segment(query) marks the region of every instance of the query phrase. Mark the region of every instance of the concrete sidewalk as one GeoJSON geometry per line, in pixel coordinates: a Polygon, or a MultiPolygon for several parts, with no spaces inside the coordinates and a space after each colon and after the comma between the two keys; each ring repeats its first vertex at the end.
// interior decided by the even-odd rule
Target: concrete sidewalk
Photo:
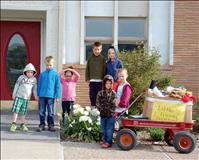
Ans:
{"type": "Polygon", "coordinates": [[[167,160],[199,160],[199,146],[196,147],[194,151],[188,154],[181,154],[177,152],[174,148],[163,144],[157,145],[147,142],[138,142],[138,145],[133,149],[129,151],[121,151],[114,143],[111,148],[107,149],[102,149],[100,145],[96,143],[72,142],[60,142],[58,121],[56,118],[56,132],[52,132],[46,131],[40,133],[36,132],[36,128],[38,127],[39,121],[38,113],[33,111],[29,112],[27,117],[27,121],[30,131],[27,133],[23,133],[19,130],[15,133],[9,132],[9,127],[11,122],[12,116],[10,111],[2,111],[1,114],[1,159],[4,160],[10,159],[17,160],[21,159],[26,160],[38,159],[45,160],[89,160],[128,160],[135,159],[139,160],[143,159],[150,160],[156,159],[167,160]]]}
{"type": "Polygon", "coordinates": [[[188,154],[181,154],[176,151],[173,147],[165,145],[157,145],[141,142],[143,143],[138,143],[138,145],[133,149],[128,151],[124,151],[120,150],[114,143],[111,148],[107,149],[102,149],[100,145],[96,143],[89,143],[69,142],[65,142],[63,143],[64,149],[64,156],[65,160],[133,160],[164,160],[199,160],[199,149],[197,146],[194,151],[188,154]]]}
{"type": "Polygon", "coordinates": [[[9,130],[10,124],[12,119],[12,115],[10,111],[1,111],[1,158],[2,160],[13,159],[27,159],[25,160],[34,159],[49,159],[60,160],[64,159],[63,156],[63,148],[60,142],[59,130],[58,121],[56,118],[55,122],[56,132],[42,131],[44,132],[36,132],[39,122],[39,117],[38,113],[34,111],[30,111],[28,114],[27,118],[27,122],[29,130],[27,133],[24,133],[19,130],[20,120],[19,118],[18,123],[18,128],[16,132],[17,133],[11,133],[9,130]]]}

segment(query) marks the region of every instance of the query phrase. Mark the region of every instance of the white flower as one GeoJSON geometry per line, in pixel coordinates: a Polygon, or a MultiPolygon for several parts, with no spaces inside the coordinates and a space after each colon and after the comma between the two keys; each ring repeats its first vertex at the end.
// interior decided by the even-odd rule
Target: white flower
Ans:
{"type": "Polygon", "coordinates": [[[87,131],[91,131],[92,128],[90,127],[85,129],[89,130],[87,131]]]}
{"type": "Polygon", "coordinates": [[[75,122],[75,120],[73,120],[71,124],[74,124],[75,122]]]}
{"type": "Polygon", "coordinates": [[[99,123],[101,119],[100,118],[99,116],[97,119],[97,120],[99,123]]]}
{"type": "Polygon", "coordinates": [[[84,122],[89,121],[87,122],[92,123],[92,119],[90,117],[86,116],[80,116],[79,118],[79,122],[83,122],[82,121],[84,122]]]}
{"type": "Polygon", "coordinates": [[[100,125],[100,121],[97,121],[96,124],[99,125],[100,125]]]}
{"type": "Polygon", "coordinates": [[[79,122],[81,122],[84,121],[82,122],[87,121],[88,117],[89,116],[80,116],[79,118],[79,122]]]}
{"type": "Polygon", "coordinates": [[[75,114],[79,113],[84,114],[84,108],[80,107],[79,107],[74,110],[74,114],[75,114]]]}
{"type": "Polygon", "coordinates": [[[89,116],[88,122],[91,124],[92,124],[92,120],[89,116]]]}
{"type": "Polygon", "coordinates": [[[87,111],[91,111],[91,107],[89,106],[85,106],[85,108],[87,111]]]}
{"type": "Polygon", "coordinates": [[[69,127],[73,127],[72,124],[69,124],[69,127]]]}
{"type": "Polygon", "coordinates": [[[78,113],[79,112],[76,108],[74,111],[73,109],[73,113],[74,115],[78,113]]]}
{"type": "Polygon", "coordinates": [[[84,111],[83,115],[84,114],[86,116],[90,115],[89,114],[89,112],[88,111],[84,111]]]}
{"type": "Polygon", "coordinates": [[[93,116],[97,116],[101,113],[96,109],[92,109],[91,112],[91,113],[93,116]]]}
{"type": "Polygon", "coordinates": [[[80,105],[78,104],[76,104],[72,106],[74,107],[72,108],[76,109],[80,107],[80,105]]]}

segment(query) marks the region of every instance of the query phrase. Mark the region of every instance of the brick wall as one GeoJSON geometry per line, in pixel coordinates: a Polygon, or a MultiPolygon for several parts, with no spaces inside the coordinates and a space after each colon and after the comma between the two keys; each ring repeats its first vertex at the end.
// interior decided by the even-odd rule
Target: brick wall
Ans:
{"type": "Polygon", "coordinates": [[[194,91],[194,94],[199,95],[199,2],[197,1],[175,1],[175,7],[174,28],[174,61],[173,70],[172,72],[176,79],[176,85],[182,84],[193,91],[194,91]]]}

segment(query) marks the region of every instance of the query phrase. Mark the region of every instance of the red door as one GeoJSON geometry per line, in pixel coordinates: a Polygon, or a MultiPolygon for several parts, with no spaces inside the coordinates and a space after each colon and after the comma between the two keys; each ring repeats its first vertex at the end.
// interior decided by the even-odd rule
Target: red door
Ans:
{"type": "Polygon", "coordinates": [[[37,73],[38,73],[36,77],[37,77],[40,72],[40,22],[30,22],[8,21],[0,21],[0,26],[1,52],[1,67],[0,71],[1,85],[1,91],[0,100],[11,100],[12,98],[12,90],[15,82],[18,77],[22,73],[23,69],[27,63],[31,63],[35,66],[37,73]]]}

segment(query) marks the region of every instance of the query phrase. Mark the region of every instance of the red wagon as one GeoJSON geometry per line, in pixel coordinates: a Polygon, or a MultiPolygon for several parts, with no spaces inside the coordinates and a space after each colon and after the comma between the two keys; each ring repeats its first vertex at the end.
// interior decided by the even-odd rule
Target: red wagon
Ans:
{"type": "MultiPolygon", "coordinates": [[[[192,130],[193,124],[194,123],[176,122],[169,122],[155,121],[146,119],[142,119],[134,116],[125,115],[126,111],[123,111],[117,119],[117,121],[120,125],[119,130],[116,130],[117,135],[116,136],[116,142],[117,146],[123,150],[129,150],[135,147],[137,143],[136,134],[136,129],[134,128],[145,127],[160,128],[165,129],[165,133],[164,138],[165,142],[170,146],[174,146],[175,149],[180,153],[189,153],[193,151],[195,149],[196,145],[196,141],[195,137],[188,131],[192,130]]],[[[140,94],[131,104],[129,108],[130,108],[135,101],[140,98],[143,94],[140,94]]]]}

